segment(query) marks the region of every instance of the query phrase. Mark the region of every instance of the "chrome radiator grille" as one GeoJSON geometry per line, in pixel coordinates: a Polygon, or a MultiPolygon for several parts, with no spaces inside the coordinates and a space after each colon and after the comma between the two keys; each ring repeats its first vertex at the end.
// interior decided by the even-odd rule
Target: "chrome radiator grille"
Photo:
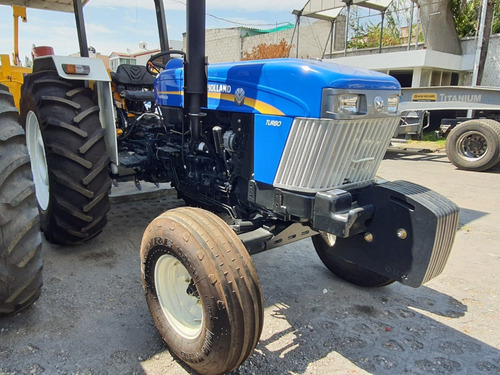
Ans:
{"type": "Polygon", "coordinates": [[[293,123],[275,179],[274,186],[297,191],[310,192],[335,188],[345,184],[362,182],[373,179],[398,124],[399,117],[351,120],[344,120],[297,118],[293,123]]]}

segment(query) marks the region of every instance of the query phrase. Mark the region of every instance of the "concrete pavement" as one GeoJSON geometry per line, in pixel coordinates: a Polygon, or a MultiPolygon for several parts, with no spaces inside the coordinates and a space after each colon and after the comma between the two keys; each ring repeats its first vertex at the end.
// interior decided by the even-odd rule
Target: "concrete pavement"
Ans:
{"type": "MultiPolygon", "coordinates": [[[[471,374],[500,374],[500,170],[480,173],[455,170],[443,154],[418,154],[390,153],[382,163],[379,175],[389,180],[403,179],[424,185],[452,199],[461,209],[460,226],[449,262],[442,275],[420,288],[414,289],[398,284],[375,290],[356,287],[336,278],[321,264],[309,239],[253,256],[263,289],[265,306],[265,320],[263,334],[255,352],[234,374],[471,374]]],[[[57,246],[44,242],[44,284],[41,298],[35,305],[22,313],[0,319],[0,374],[190,374],[189,370],[171,356],[155,328],[146,305],[140,280],[139,248],[143,230],[151,220],[165,210],[182,204],[170,190],[144,200],[114,199],[107,226],[100,236],[86,244],[74,247],[57,246]]]]}

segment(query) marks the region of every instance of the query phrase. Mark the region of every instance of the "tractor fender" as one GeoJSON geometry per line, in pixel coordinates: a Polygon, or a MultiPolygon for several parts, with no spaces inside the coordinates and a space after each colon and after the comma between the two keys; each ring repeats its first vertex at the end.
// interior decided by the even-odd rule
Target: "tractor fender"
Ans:
{"type": "Polygon", "coordinates": [[[60,77],[70,80],[99,81],[110,82],[111,80],[102,60],[95,58],[88,58],[65,56],[60,56],[50,55],[34,59],[33,70],[34,73],[39,71],[46,70],[56,71],[60,77]],[[71,65],[82,67],[81,71],[73,74],[69,73],[65,68],[71,65]]]}

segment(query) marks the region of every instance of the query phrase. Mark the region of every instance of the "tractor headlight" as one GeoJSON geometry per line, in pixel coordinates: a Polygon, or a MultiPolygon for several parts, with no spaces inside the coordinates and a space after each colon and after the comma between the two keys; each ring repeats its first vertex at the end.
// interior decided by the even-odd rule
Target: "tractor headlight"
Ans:
{"type": "Polygon", "coordinates": [[[323,90],[321,109],[321,118],[348,119],[359,118],[365,116],[375,116],[377,117],[398,114],[399,95],[394,91],[388,92],[385,90],[373,90],[343,89],[327,88],[323,90]]]}
{"type": "Polygon", "coordinates": [[[353,115],[359,113],[360,99],[359,95],[355,94],[342,94],[338,96],[338,101],[337,106],[339,114],[340,113],[353,115]]]}
{"type": "Polygon", "coordinates": [[[400,100],[399,95],[390,95],[388,99],[388,108],[387,108],[389,113],[397,113],[400,100]]]}

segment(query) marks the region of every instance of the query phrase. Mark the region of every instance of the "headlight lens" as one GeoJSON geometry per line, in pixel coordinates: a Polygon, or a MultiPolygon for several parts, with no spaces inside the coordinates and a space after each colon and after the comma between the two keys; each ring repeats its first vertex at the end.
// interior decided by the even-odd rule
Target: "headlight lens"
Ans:
{"type": "Polygon", "coordinates": [[[388,99],[388,112],[391,113],[397,113],[398,111],[399,102],[400,100],[399,95],[390,95],[388,99]]]}
{"type": "Polygon", "coordinates": [[[338,96],[338,109],[339,113],[350,114],[355,114],[359,112],[359,106],[360,100],[359,95],[355,94],[343,94],[338,96]]]}

